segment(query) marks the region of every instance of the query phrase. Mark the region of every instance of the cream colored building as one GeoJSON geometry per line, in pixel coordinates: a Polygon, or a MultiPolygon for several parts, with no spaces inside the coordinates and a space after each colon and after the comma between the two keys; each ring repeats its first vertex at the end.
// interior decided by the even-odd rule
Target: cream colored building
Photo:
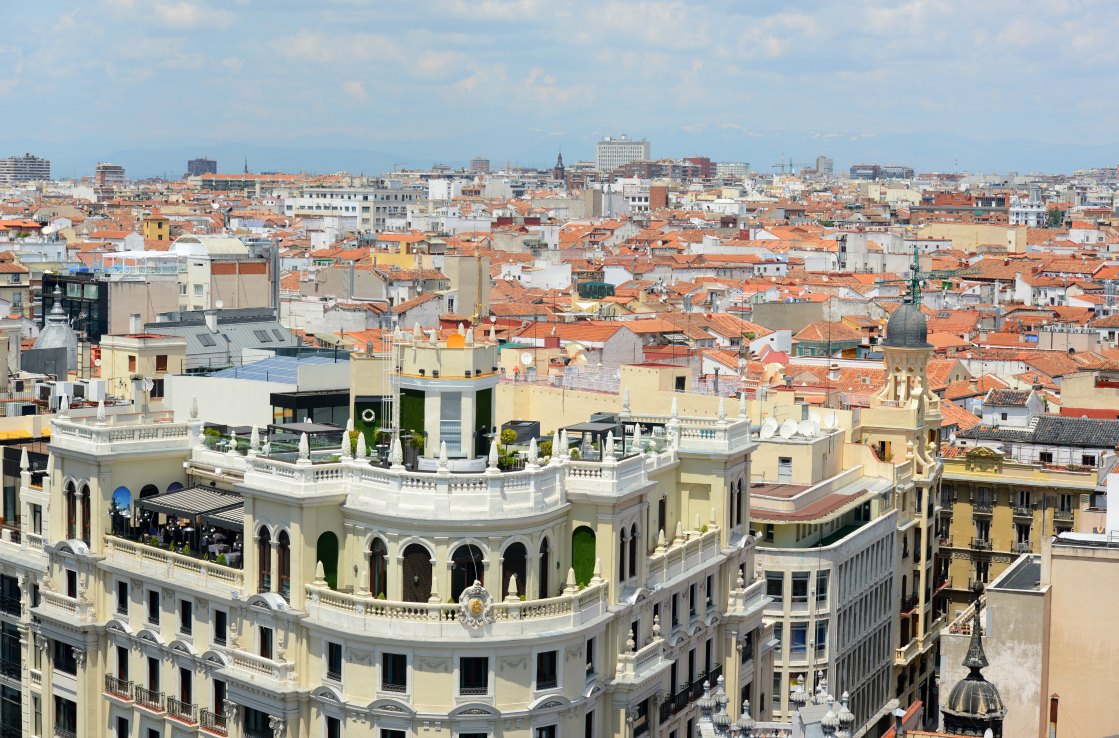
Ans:
{"type": "Polygon", "coordinates": [[[129,401],[139,398],[141,403],[153,400],[161,400],[165,395],[165,381],[168,375],[181,374],[184,370],[186,343],[183,337],[154,334],[135,333],[124,335],[104,335],[101,342],[101,378],[105,380],[107,393],[129,401]],[[144,380],[150,381],[150,387],[144,380]]]}
{"type": "MultiPolygon", "coordinates": [[[[404,468],[398,443],[385,464],[370,464],[363,441],[317,450],[303,436],[296,451],[275,439],[203,444],[201,418],[173,424],[164,416],[136,415],[111,419],[59,417],[53,426],[48,482],[36,489],[26,477],[20,487],[21,542],[0,541],[1,566],[25,572],[22,680],[27,734],[66,736],[373,736],[517,737],[689,735],[704,681],[722,677],[729,693],[761,705],[772,681],[772,631],[763,625],[764,583],[754,580],[756,540],[748,531],[750,460],[755,444],[748,418],[636,414],[623,407],[621,436],[603,440],[599,458],[530,459],[520,471],[498,471],[495,447],[479,471],[454,472],[442,441],[431,472],[404,468]],[[168,513],[242,536],[216,560],[139,538],[129,523],[171,534],[168,513]],[[134,510],[132,519],[113,516],[119,508],[134,510]]],[[[460,385],[464,394],[484,385],[497,361],[491,344],[414,345],[400,335],[400,350],[418,352],[406,369],[430,368],[422,354],[436,352],[440,375],[425,378],[460,385]]]]}

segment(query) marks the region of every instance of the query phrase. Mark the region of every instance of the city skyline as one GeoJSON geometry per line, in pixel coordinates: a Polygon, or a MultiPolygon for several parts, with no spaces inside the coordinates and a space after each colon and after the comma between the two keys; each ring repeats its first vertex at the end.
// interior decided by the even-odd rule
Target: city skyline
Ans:
{"type": "Polygon", "coordinates": [[[246,155],[253,169],[376,170],[441,162],[459,166],[477,154],[524,165],[549,166],[560,149],[570,161],[590,159],[598,137],[623,133],[650,139],[654,157],[708,156],[723,161],[746,160],[763,172],[782,155],[801,162],[826,154],[841,168],[860,161],[890,161],[936,171],[1060,171],[1115,163],[1117,107],[1097,94],[1115,53],[1109,46],[1119,15],[1102,2],[1052,4],[1025,9],[1002,2],[971,8],[956,2],[869,3],[853,13],[818,3],[791,11],[757,12],[728,3],[628,2],[560,9],[531,0],[473,3],[445,0],[403,10],[344,0],[310,8],[286,2],[217,4],[194,0],[163,0],[142,6],[133,0],[106,0],[91,5],[57,2],[11,9],[23,34],[0,45],[0,91],[66,101],[85,116],[60,116],[53,105],[31,105],[0,134],[4,155],[31,151],[55,161],[58,177],[88,174],[97,160],[120,160],[136,177],[179,173],[183,151],[218,158],[225,171],[236,171],[246,155]]]}

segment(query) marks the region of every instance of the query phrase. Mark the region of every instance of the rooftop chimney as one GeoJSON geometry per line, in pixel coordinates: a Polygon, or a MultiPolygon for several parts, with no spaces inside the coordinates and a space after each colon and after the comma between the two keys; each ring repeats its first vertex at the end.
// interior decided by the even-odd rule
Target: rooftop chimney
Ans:
{"type": "Polygon", "coordinates": [[[214,309],[209,309],[204,311],[205,322],[208,329],[211,333],[217,333],[217,315],[218,311],[214,309]]]}

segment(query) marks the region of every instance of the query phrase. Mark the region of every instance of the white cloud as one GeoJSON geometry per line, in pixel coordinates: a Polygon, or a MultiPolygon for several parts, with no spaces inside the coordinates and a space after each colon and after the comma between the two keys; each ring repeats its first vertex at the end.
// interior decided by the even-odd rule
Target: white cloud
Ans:
{"type": "Polygon", "coordinates": [[[364,103],[369,99],[369,95],[362,81],[354,80],[348,80],[343,83],[342,88],[351,101],[360,103],[364,103]]]}
{"type": "Polygon", "coordinates": [[[205,28],[223,30],[232,25],[236,17],[231,11],[211,7],[207,3],[188,0],[156,0],[149,8],[156,21],[178,30],[191,30],[205,28]]]}
{"type": "Polygon", "coordinates": [[[270,43],[270,47],[283,56],[300,61],[328,64],[354,65],[375,59],[381,61],[398,55],[398,49],[394,41],[385,35],[363,32],[348,32],[331,33],[303,30],[289,36],[279,38],[270,43]]]}

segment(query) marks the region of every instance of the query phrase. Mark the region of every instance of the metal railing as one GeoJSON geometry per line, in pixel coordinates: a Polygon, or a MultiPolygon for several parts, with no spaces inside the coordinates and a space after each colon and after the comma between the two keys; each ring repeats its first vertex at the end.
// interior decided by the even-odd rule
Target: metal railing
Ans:
{"type": "Polygon", "coordinates": [[[1070,509],[1067,510],[1063,509],[1055,509],[1054,512],[1054,518],[1057,520],[1074,520],[1074,510],[1070,509]]]}
{"type": "Polygon", "coordinates": [[[460,687],[459,694],[463,696],[483,696],[488,694],[488,686],[484,686],[482,687],[460,687]]]}
{"type": "Polygon", "coordinates": [[[123,680],[111,674],[106,674],[104,691],[111,695],[122,699],[131,701],[133,698],[133,684],[131,681],[123,680]]]}
{"type": "Polygon", "coordinates": [[[1019,541],[1014,544],[1014,551],[1017,553],[1028,553],[1032,551],[1032,546],[1031,541],[1027,540],[1025,541],[1019,541]]]}
{"type": "Polygon", "coordinates": [[[200,712],[200,725],[201,729],[210,733],[221,736],[226,736],[228,733],[228,724],[226,716],[211,711],[203,708],[200,712]]]}
{"type": "Polygon", "coordinates": [[[0,674],[11,679],[20,680],[22,673],[22,662],[18,660],[4,658],[0,660],[0,674]]]}
{"type": "Polygon", "coordinates": [[[536,689],[541,690],[554,689],[558,687],[558,677],[554,676],[544,679],[537,679],[536,689]]]}
{"type": "Polygon", "coordinates": [[[139,685],[134,685],[134,694],[135,702],[142,707],[158,712],[164,712],[164,693],[150,690],[139,685]]]}
{"type": "Polygon", "coordinates": [[[76,732],[65,728],[55,727],[53,733],[56,738],[76,738],[76,732]]]}
{"type": "Polygon", "coordinates": [[[192,724],[197,722],[195,717],[196,707],[193,703],[186,703],[174,698],[167,698],[167,712],[169,716],[175,719],[192,724]]]}
{"type": "Polygon", "coordinates": [[[919,599],[916,594],[908,594],[910,595],[905,595],[901,598],[900,607],[900,613],[905,614],[911,612],[915,609],[918,603],[919,599]]]}
{"type": "Polygon", "coordinates": [[[708,673],[702,673],[693,680],[682,687],[674,694],[667,697],[659,706],[659,720],[661,724],[665,723],[673,716],[684,711],[703,695],[703,686],[706,681],[713,687],[722,673],[722,665],[717,665],[708,673]]]}
{"type": "Polygon", "coordinates": [[[990,515],[993,511],[993,505],[987,502],[975,502],[973,505],[973,514],[979,514],[990,515]]]}
{"type": "Polygon", "coordinates": [[[326,676],[328,680],[340,682],[341,680],[341,671],[328,670],[326,676]]]}
{"type": "Polygon", "coordinates": [[[971,542],[971,548],[979,550],[991,550],[992,546],[990,539],[973,538],[971,542]]]}
{"type": "Polygon", "coordinates": [[[1013,517],[1028,517],[1032,519],[1034,510],[1030,507],[1015,506],[1013,510],[1013,517]]]}

